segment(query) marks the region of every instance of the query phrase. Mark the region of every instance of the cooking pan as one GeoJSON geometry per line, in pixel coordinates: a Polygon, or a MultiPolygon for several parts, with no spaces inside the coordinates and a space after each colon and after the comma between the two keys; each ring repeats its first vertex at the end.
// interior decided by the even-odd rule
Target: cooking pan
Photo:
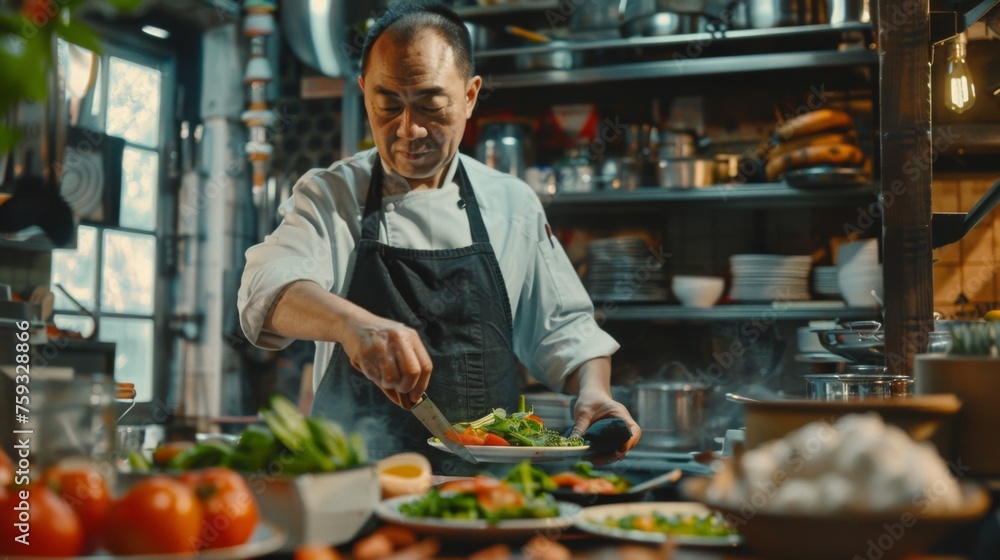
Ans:
{"type": "Polygon", "coordinates": [[[931,227],[932,231],[931,240],[932,248],[936,249],[959,241],[1000,203],[1000,179],[997,179],[987,192],[973,207],[967,214],[938,212],[933,212],[931,227]]]}

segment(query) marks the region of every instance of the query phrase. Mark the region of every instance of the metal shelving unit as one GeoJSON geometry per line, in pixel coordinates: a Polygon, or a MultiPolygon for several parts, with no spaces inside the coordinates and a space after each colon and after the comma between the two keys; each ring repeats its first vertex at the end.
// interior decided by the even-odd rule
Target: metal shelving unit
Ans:
{"type": "Polygon", "coordinates": [[[697,59],[667,60],[629,63],[568,70],[554,70],[492,75],[490,83],[498,88],[530,87],[552,85],[576,85],[589,83],[658,78],[669,78],[766,71],[779,69],[784,70],[803,68],[876,65],[878,60],[876,52],[867,50],[843,51],[819,51],[711,57],[697,59]]]}
{"type": "Polygon", "coordinates": [[[877,318],[877,309],[867,308],[836,307],[817,302],[802,302],[776,302],[772,304],[722,304],[707,308],[697,308],[666,304],[644,304],[617,302],[595,302],[595,315],[599,321],[626,321],[649,322],[690,321],[753,321],[772,322],[780,320],[812,320],[823,319],[856,320],[877,318]]]}
{"type": "Polygon", "coordinates": [[[833,187],[818,189],[800,189],[791,187],[784,183],[718,185],[695,189],[667,189],[656,187],[645,187],[634,190],[597,191],[586,193],[571,193],[541,197],[542,203],[550,213],[604,212],[619,210],[632,212],[645,209],[658,210],[657,206],[661,204],[692,203],[718,205],[728,207],[752,208],[764,205],[790,207],[824,206],[838,204],[869,203],[875,200],[880,188],[878,183],[847,187],[833,187]]]}

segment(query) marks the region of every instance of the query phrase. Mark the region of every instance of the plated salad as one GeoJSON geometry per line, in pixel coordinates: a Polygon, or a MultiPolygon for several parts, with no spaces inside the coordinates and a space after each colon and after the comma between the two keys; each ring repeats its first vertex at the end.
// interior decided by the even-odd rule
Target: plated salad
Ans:
{"type": "Polygon", "coordinates": [[[477,420],[459,423],[454,425],[461,443],[468,446],[513,446],[536,447],[581,447],[587,444],[580,436],[565,437],[553,430],[545,428],[541,419],[531,411],[525,411],[525,401],[522,394],[517,412],[509,413],[501,408],[494,409],[491,413],[477,420]]]}
{"type": "Polygon", "coordinates": [[[665,515],[654,512],[647,515],[628,515],[620,517],[608,517],[599,523],[610,528],[662,533],[670,535],[677,535],[703,537],[723,537],[736,534],[735,530],[727,524],[719,513],[711,513],[704,515],[687,515],[683,514],[665,515]]]}
{"type": "Polygon", "coordinates": [[[485,520],[492,523],[507,519],[530,519],[556,517],[560,514],[558,504],[542,482],[545,473],[526,462],[517,465],[504,480],[482,475],[467,479],[448,482],[437,488],[433,488],[416,500],[399,505],[400,514],[421,519],[426,517],[452,519],[485,520]]]}

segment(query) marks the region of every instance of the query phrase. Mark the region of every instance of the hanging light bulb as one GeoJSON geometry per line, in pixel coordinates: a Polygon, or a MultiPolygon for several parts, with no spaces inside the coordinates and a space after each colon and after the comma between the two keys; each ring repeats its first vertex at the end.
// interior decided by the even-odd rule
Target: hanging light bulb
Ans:
{"type": "Polygon", "coordinates": [[[948,43],[947,78],[945,95],[948,108],[960,114],[970,108],[975,102],[975,87],[966,61],[967,47],[967,36],[964,32],[959,34],[948,43]]]}

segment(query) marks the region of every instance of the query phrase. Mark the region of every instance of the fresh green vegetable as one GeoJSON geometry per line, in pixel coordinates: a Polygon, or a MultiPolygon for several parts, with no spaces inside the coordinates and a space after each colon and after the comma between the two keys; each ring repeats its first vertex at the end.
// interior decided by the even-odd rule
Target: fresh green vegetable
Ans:
{"type": "Polygon", "coordinates": [[[609,517],[604,520],[603,525],[613,528],[658,532],[667,534],[706,537],[721,537],[734,534],[737,532],[725,522],[720,515],[714,513],[701,516],[689,515],[663,515],[654,512],[650,515],[631,515],[619,518],[609,517]]]}
{"type": "MultiPolygon", "coordinates": [[[[164,467],[169,470],[183,470],[219,466],[227,466],[245,472],[259,471],[274,465],[280,466],[282,473],[291,476],[308,473],[329,472],[360,465],[368,461],[365,443],[359,434],[346,435],[339,425],[325,418],[305,418],[287,398],[275,394],[270,401],[270,408],[260,411],[267,426],[251,425],[242,432],[236,445],[220,441],[212,441],[195,444],[174,456],[164,467]]],[[[129,457],[130,465],[136,471],[143,472],[140,460],[149,463],[140,453],[138,457],[129,457]]]]}
{"type": "Polygon", "coordinates": [[[144,473],[152,472],[152,463],[138,450],[130,450],[127,454],[128,463],[133,472],[144,473]]]}
{"type": "Polygon", "coordinates": [[[498,408],[482,418],[471,422],[459,424],[455,427],[461,431],[466,426],[470,426],[475,429],[485,431],[501,437],[514,446],[545,447],[573,447],[586,445],[584,439],[578,436],[564,437],[556,431],[545,428],[533,413],[522,410],[508,415],[504,409],[498,408]]]}
{"type": "Polygon", "coordinates": [[[541,469],[532,465],[529,461],[524,461],[514,466],[505,479],[509,484],[517,489],[526,497],[531,498],[537,497],[549,492],[556,490],[558,487],[548,475],[541,469]]]}

